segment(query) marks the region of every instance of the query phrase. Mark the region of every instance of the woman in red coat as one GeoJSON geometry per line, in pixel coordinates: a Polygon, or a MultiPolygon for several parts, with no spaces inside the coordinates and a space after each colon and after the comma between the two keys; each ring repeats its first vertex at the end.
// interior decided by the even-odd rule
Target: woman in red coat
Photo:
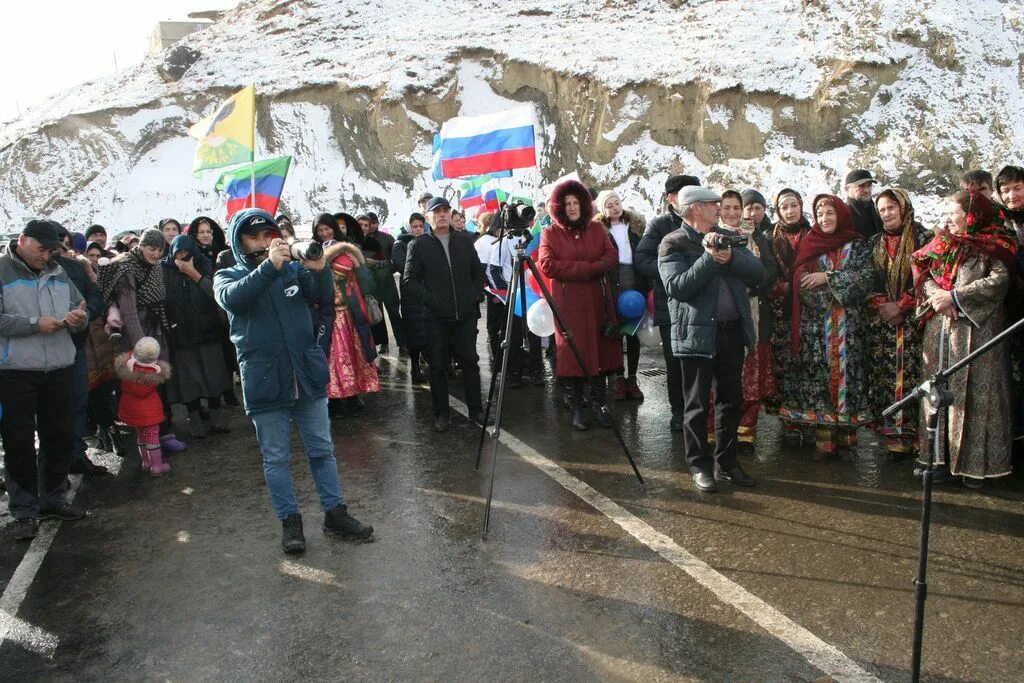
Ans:
{"type": "Polygon", "coordinates": [[[538,262],[542,273],[552,280],[552,299],[572,334],[587,368],[584,372],[565,337],[556,329],[556,375],[563,383],[573,406],[573,426],[580,431],[591,425],[583,409],[584,384],[587,373],[592,378],[591,397],[596,419],[603,426],[611,426],[611,419],[605,411],[607,377],[622,371],[621,337],[615,315],[608,275],[618,266],[618,255],[602,224],[594,220],[594,208],[589,191],[579,182],[569,180],[556,185],[549,200],[549,211],[554,223],[541,233],[538,262]]]}

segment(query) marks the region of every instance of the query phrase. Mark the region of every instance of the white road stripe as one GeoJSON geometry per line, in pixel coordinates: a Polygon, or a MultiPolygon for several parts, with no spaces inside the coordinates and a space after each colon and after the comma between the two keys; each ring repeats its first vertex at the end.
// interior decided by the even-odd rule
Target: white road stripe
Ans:
{"type": "MultiPolygon", "coordinates": [[[[56,637],[17,619],[17,613],[62,523],[58,520],[44,522],[40,525],[39,532],[33,540],[6,587],[0,599],[0,647],[8,638],[42,654],[52,657],[57,645],[56,637]]],[[[82,475],[73,475],[69,477],[71,484],[68,494],[68,500],[73,501],[81,483],[82,475]]]]}
{"type": "MultiPolygon", "coordinates": [[[[833,645],[822,640],[772,606],[720,573],[679,545],[674,541],[573,475],[514,436],[503,426],[500,442],[525,461],[541,470],[563,487],[603,514],[633,537],[685,572],[725,603],[740,611],[772,636],[785,644],[814,666],[838,680],[854,683],[882,683],[880,679],[867,671],[833,645]]],[[[451,396],[451,406],[463,415],[468,417],[468,410],[464,403],[451,396]]],[[[485,448],[493,449],[493,441],[489,438],[485,443],[485,448]]]]}

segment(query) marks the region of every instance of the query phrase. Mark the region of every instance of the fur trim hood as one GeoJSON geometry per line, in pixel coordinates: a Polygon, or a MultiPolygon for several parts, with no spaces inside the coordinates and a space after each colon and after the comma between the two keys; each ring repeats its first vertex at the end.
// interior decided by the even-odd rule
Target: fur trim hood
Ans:
{"type": "MultiPolygon", "coordinates": [[[[622,222],[626,223],[630,231],[638,236],[642,236],[646,228],[646,221],[643,216],[634,211],[624,209],[621,218],[622,222]]],[[[610,229],[611,225],[610,219],[602,213],[595,215],[595,219],[604,225],[606,229],[610,229]]]]}
{"type": "Polygon", "coordinates": [[[114,365],[115,372],[118,378],[127,381],[145,384],[159,385],[164,383],[171,377],[171,368],[168,362],[160,361],[157,363],[160,368],[160,372],[155,372],[148,369],[138,369],[131,372],[127,366],[127,362],[131,355],[131,352],[124,352],[115,356],[114,365]]]}
{"type": "Polygon", "coordinates": [[[594,217],[594,206],[590,193],[582,183],[574,180],[567,180],[558,184],[553,190],[549,199],[548,211],[556,224],[568,229],[579,229],[589,224],[594,217]],[[581,217],[576,221],[570,222],[565,211],[565,202],[568,196],[575,196],[581,204],[581,217]]]}
{"type": "Polygon", "coordinates": [[[324,254],[328,265],[341,255],[349,255],[358,265],[365,265],[365,258],[359,245],[345,241],[340,241],[332,244],[324,249],[324,254]]]}

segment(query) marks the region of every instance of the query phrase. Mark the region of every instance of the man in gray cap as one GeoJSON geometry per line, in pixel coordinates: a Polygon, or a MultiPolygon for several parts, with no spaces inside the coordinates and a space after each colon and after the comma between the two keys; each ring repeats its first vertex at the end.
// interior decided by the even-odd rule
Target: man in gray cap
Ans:
{"type": "Polygon", "coordinates": [[[866,240],[882,230],[882,222],[872,198],[872,186],[877,183],[870,171],[863,169],[856,169],[847,174],[844,188],[851,211],[854,229],[866,240]]]}
{"type": "Polygon", "coordinates": [[[728,242],[729,232],[718,226],[721,197],[713,191],[702,187],[685,187],[678,193],[675,210],[681,219],[681,227],[663,240],[659,248],[659,271],[669,300],[672,354],[681,359],[683,380],[683,429],[685,456],[699,492],[717,491],[716,476],[740,486],[754,486],[755,480],[742,469],[737,458],[737,434],[743,405],[742,370],[746,350],[754,348],[756,338],[747,290],[761,286],[766,276],[764,266],[746,247],[728,242]],[[716,444],[713,458],[708,452],[707,425],[712,385],[715,389],[716,444]]]}
{"type": "Polygon", "coordinates": [[[666,368],[666,381],[672,414],[670,425],[673,430],[681,431],[683,427],[682,365],[671,352],[670,323],[667,299],[658,270],[658,249],[663,239],[681,226],[682,221],[674,209],[678,194],[683,188],[701,185],[699,179],[690,175],[672,175],[666,181],[664,186],[667,212],[651,220],[637,246],[634,257],[634,268],[654,283],[655,303],[654,322],[661,332],[662,346],[666,368]]]}
{"type": "Polygon", "coordinates": [[[89,320],[85,301],[65,271],[53,257],[61,249],[57,228],[50,221],[32,220],[0,259],[0,343],[5,351],[0,361],[0,404],[3,408],[3,418],[0,424],[7,473],[8,505],[14,520],[14,539],[29,540],[36,536],[39,518],[53,518],[68,521],[84,517],[86,513],[82,508],[66,500],[67,478],[73,445],[74,431],[70,415],[72,375],[76,352],[71,333],[84,331],[89,320]],[[37,458],[35,439],[37,432],[42,455],[37,458]]]}

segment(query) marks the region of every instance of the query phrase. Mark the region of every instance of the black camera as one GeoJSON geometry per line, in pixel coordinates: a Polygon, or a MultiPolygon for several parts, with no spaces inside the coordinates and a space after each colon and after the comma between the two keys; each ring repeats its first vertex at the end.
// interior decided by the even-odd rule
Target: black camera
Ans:
{"type": "Polygon", "coordinates": [[[748,243],[748,238],[742,235],[730,235],[718,233],[710,233],[708,240],[708,246],[714,249],[721,250],[732,248],[739,248],[746,247],[748,243]]]}
{"type": "Polygon", "coordinates": [[[290,252],[293,259],[301,261],[315,261],[320,259],[323,255],[323,248],[320,243],[313,241],[297,241],[290,246],[290,252]]]}
{"type": "Polygon", "coordinates": [[[530,229],[530,222],[536,217],[536,211],[533,207],[521,202],[517,202],[513,204],[506,204],[501,211],[501,221],[506,230],[513,232],[522,232],[530,229]]]}

